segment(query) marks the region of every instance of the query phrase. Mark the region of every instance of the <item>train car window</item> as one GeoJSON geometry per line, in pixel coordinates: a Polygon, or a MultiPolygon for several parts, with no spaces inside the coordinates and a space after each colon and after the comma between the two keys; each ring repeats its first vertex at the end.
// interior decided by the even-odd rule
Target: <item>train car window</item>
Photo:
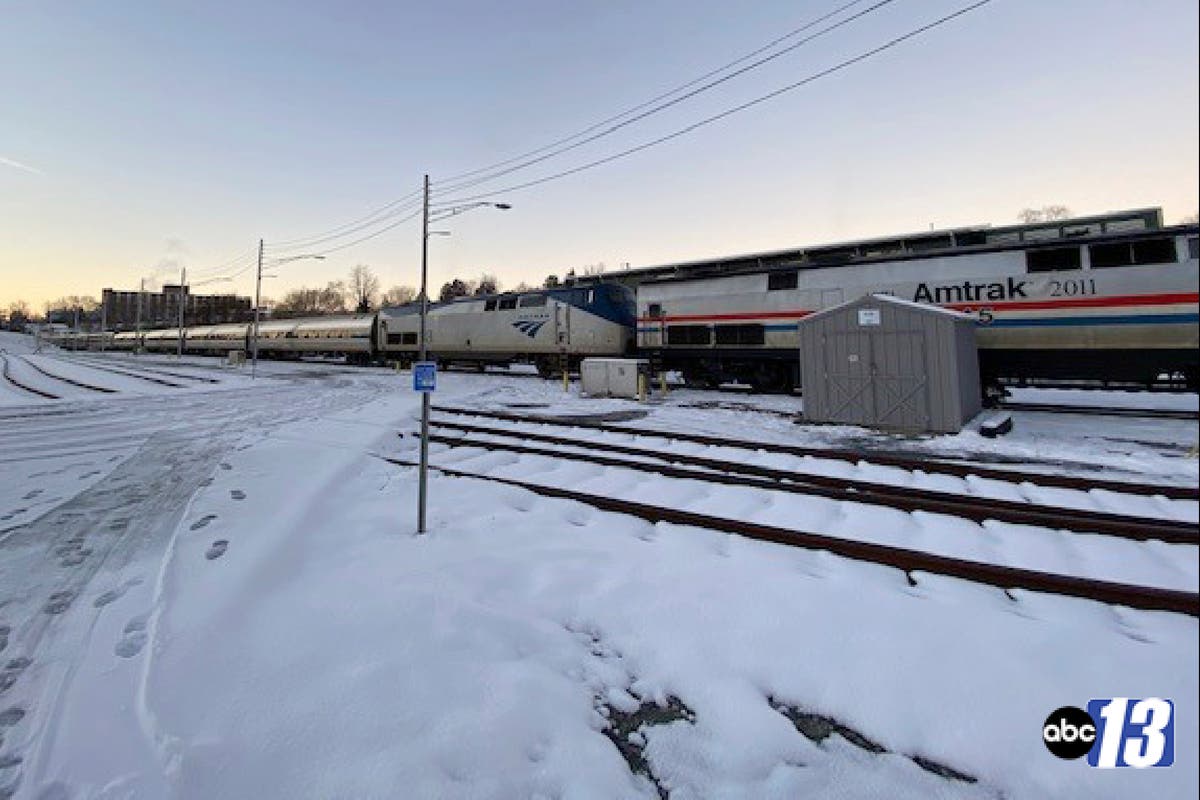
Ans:
{"type": "Polygon", "coordinates": [[[485,301],[484,310],[487,311],[492,311],[496,310],[497,306],[497,299],[490,299],[485,301]]]}
{"type": "Polygon", "coordinates": [[[1067,270],[1077,270],[1082,269],[1080,249],[1076,247],[1026,251],[1027,271],[1031,273],[1067,270]]]}
{"type": "Polygon", "coordinates": [[[664,316],[661,303],[651,303],[648,307],[648,316],[656,318],[664,316]]]}
{"type": "Polygon", "coordinates": [[[667,327],[667,339],[669,345],[711,345],[711,329],[705,325],[673,325],[667,327]]]}
{"type": "Polygon", "coordinates": [[[1109,244],[1093,245],[1089,249],[1091,264],[1092,268],[1102,268],[1126,266],[1131,263],[1131,255],[1129,243],[1109,244]]]}
{"type": "Polygon", "coordinates": [[[1168,238],[1142,240],[1131,243],[1122,243],[1095,245],[1090,248],[1092,268],[1120,267],[1119,266],[1174,263],[1177,259],[1173,239],[1168,238]]]}
{"type": "Polygon", "coordinates": [[[1200,258],[1200,237],[1189,237],[1187,241],[1188,247],[1188,255],[1190,259],[1195,259],[1200,258]]]}
{"type": "Polygon", "coordinates": [[[1177,260],[1174,240],[1170,238],[1159,238],[1142,240],[1133,242],[1132,247],[1134,264],[1150,264],[1173,263],[1177,260]]]}
{"type": "Polygon", "coordinates": [[[414,332],[407,332],[402,334],[402,344],[411,345],[416,345],[418,340],[418,334],[414,332]]]}
{"type": "Polygon", "coordinates": [[[778,273],[773,273],[768,275],[768,291],[781,290],[789,290],[798,288],[798,273],[794,272],[782,272],[778,273]]]}
{"type": "Polygon", "coordinates": [[[738,324],[736,325],[718,325],[715,329],[716,345],[763,345],[765,341],[765,333],[763,324],[738,324]]]}
{"type": "Polygon", "coordinates": [[[516,308],[518,299],[515,295],[510,297],[503,297],[499,299],[499,309],[504,310],[516,308]]]}
{"type": "Polygon", "coordinates": [[[537,295],[524,295],[520,297],[519,307],[523,308],[532,307],[538,307],[545,306],[547,302],[547,297],[543,294],[539,294],[537,295]]]}

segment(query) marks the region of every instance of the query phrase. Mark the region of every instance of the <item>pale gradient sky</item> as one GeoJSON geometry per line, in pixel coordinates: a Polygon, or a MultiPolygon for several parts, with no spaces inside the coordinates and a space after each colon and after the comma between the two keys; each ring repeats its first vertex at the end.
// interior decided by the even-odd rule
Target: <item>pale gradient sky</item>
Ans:
{"type": "MultiPolygon", "coordinates": [[[[98,294],[102,286],[134,287],[166,262],[205,272],[256,244],[310,235],[347,222],[415,189],[425,171],[435,179],[503,160],[577,131],[746,53],[838,6],[838,0],[732,3],[727,0],[544,0],[408,2],[224,2],[19,0],[0,4],[0,308],[19,297],[35,305],[64,294],[98,294]]],[[[1059,202],[1080,213],[1159,205],[1172,223],[1198,209],[1199,70],[1196,0],[995,0],[990,5],[871,60],[687,136],[595,170],[506,196],[513,210],[468,213],[442,225],[454,235],[431,239],[431,284],[494,271],[507,286],[595,263],[644,265],[973,223],[1009,224],[1020,208],[1059,202]]],[[[885,8],[762,68],[601,141],[494,184],[500,187],[607,155],[804,77],[961,6],[966,0],[898,0],[885,8]]],[[[355,263],[369,264],[387,285],[418,282],[420,236],[415,221],[324,261],[289,264],[264,294],[343,277],[355,263]]],[[[205,289],[252,293],[250,274],[205,289]]]]}

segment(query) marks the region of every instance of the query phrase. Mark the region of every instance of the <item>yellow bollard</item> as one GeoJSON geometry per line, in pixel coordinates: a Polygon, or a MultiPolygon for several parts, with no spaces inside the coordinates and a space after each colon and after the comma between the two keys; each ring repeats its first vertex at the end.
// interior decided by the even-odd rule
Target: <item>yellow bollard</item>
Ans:
{"type": "Polygon", "coordinates": [[[668,394],[668,389],[665,375],[665,371],[659,372],[660,381],[660,385],[661,391],[664,397],[668,394]]]}
{"type": "Polygon", "coordinates": [[[638,375],[638,391],[637,393],[639,402],[646,402],[648,392],[647,389],[647,375],[640,373],[638,375]]]}

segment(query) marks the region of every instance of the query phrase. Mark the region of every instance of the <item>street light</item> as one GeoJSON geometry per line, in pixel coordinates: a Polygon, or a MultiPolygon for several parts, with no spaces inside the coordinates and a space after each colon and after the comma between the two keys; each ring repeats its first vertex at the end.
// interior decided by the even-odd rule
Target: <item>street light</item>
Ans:
{"type": "MultiPolygon", "coordinates": [[[[448,231],[430,231],[429,224],[431,220],[429,176],[425,174],[423,184],[420,326],[419,343],[419,361],[424,362],[428,359],[427,338],[427,319],[429,302],[427,281],[428,243],[430,235],[449,235],[448,231]]],[[[418,513],[418,535],[426,533],[426,517],[429,419],[431,402],[429,391],[422,391],[418,513]]],[[[432,216],[432,221],[439,221],[484,206],[506,211],[512,207],[508,203],[480,201],[454,206],[450,206],[437,210],[432,216]]]]}
{"type": "MultiPolygon", "coordinates": [[[[256,372],[258,356],[258,345],[260,318],[261,294],[261,283],[263,278],[264,248],[264,240],[260,238],[257,261],[255,303],[253,328],[252,351],[252,380],[256,379],[256,372]]],[[[276,266],[289,262],[305,259],[324,260],[326,256],[318,254],[302,254],[283,258],[272,259],[272,265],[276,266]]]]}

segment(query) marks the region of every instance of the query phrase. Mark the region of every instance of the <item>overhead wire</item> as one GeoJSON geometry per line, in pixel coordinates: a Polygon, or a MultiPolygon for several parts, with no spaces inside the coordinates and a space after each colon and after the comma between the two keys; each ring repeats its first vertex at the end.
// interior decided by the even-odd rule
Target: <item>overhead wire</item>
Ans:
{"type": "Polygon", "coordinates": [[[286,240],[271,242],[270,246],[273,251],[300,249],[347,236],[385,221],[409,209],[415,202],[420,200],[421,190],[416,190],[375,210],[368,214],[353,221],[314,235],[286,240]]]}
{"type": "MultiPolygon", "coordinates": [[[[450,183],[520,161],[580,138],[605,125],[615,122],[642,110],[757,56],[835,16],[867,0],[850,0],[739,58],[614,116],[610,117],[566,138],[505,161],[445,179],[442,183],[450,183]]],[[[312,247],[349,236],[394,218],[413,207],[420,198],[421,190],[416,190],[371,212],[364,216],[317,234],[268,243],[271,252],[285,252],[312,247]]],[[[498,177],[529,165],[510,168],[490,177],[455,186],[449,186],[441,191],[458,191],[498,177]]],[[[894,0],[885,0],[867,11],[873,10],[894,0]]],[[[800,45],[796,45],[771,57],[777,57],[800,45]]],[[[532,163],[552,157],[559,153],[552,153],[532,163]]],[[[726,80],[746,70],[742,70],[734,75],[727,76],[726,80]]],[[[572,147],[586,144],[590,139],[572,147]]],[[[845,22],[851,21],[860,15],[856,15],[845,22]]],[[[753,69],[757,64],[745,69],[753,69]]]]}
{"type": "MultiPolygon", "coordinates": [[[[879,0],[873,5],[822,29],[782,49],[670,99],[647,108],[631,116],[622,114],[623,118],[592,134],[537,156],[472,179],[446,185],[448,181],[438,181],[435,185],[437,193],[458,191],[476,186],[537,164],[591,143],[721,85],[733,79],[782,57],[815,40],[862,18],[896,1],[892,0],[879,0]]],[[[697,80],[688,85],[696,85],[697,80]]],[[[678,90],[669,94],[678,94],[678,90]]]]}
{"type": "Polygon", "coordinates": [[[464,172],[441,179],[441,183],[452,183],[524,160],[582,137],[604,126],[620,120],[683,91],[705,80],[732,68],[825,21],[848,9],[867,1],[865,0],[851,0],[750,52],[736,59],[628,109],[593,124],[573,134],[517,156],[480,168],[464,172]]]}
{"type": "Polygon", "coordinates": [[[680,137],[706,126],[838,72],[936,28],[988,4],[992,0],[979,0],[890,40],[878,46],[819,71],[795,82],[664,135],[618,152],[544,177],[470,196],[449,198],[442,204],[461,203],[481,200],[521,190],[570,176],[626,157],[680,137]]]}

